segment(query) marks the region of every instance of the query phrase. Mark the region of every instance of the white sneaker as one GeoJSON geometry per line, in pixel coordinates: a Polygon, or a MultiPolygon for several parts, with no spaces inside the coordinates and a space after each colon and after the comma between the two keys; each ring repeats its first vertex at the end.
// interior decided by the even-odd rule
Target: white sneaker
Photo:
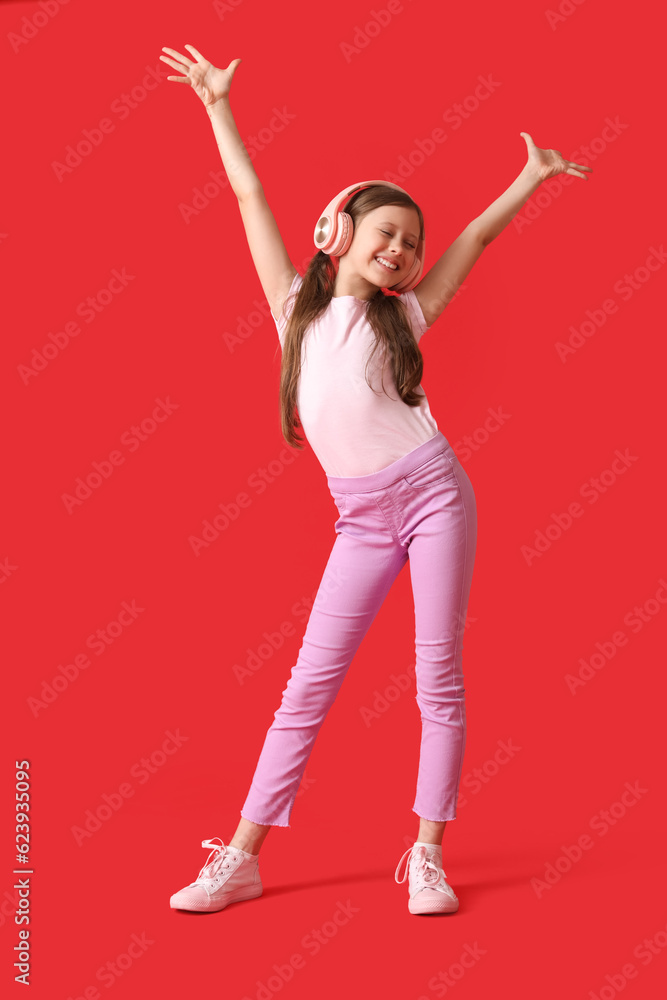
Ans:
{"type": "Polygon", "coordinates": [[[414,914],[445,913],[455,912],[459,907],[459,901],[453,890],[446,881],[446,872],[436,863],[435,852],[424,846],[415,844],[405,852],[398,865],[395,874],[395,881],[400,885],[409,874],[409,899],[408,904],[409,912],[414,914]],[[409,854],[409,860],[403,878],[399,880],[398,873],[404,860],[409,854]]]}
{"type": "Polygon", "coordinates": [[[254,898],[262,895],[263,889],[258,866],[259,856],[253,856],[237,848],[225,844],[218,838],[202,841],[202,847],[211,848],[211,852],[195,880],[191,883],[170,897],[170,908],[202,912],[212,912],[221,910],[230,903],[254,898]],[[219,839],[221,844],[214,843],[219,839]]]}

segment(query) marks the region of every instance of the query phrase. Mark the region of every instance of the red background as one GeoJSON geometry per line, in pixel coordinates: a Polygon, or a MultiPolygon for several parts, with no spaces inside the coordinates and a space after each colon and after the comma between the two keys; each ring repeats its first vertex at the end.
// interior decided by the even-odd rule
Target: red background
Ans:
{"type": "Polygon", "coordinates": [[[1,977],[14,992],[14,760],[31,761],[31,980],[33,997],[125,996],[334,997],[379,995],[428,1000],[454,988],[435,981],[471,949],[479,956],[455,983],[458,1000],[507,992],[516,997],[656,997],[667,970],[663,808],[665,578],[662,264],[644,264],[665,237],[661,87],[663,53],[648,5],[614,10],[596,1],[566,4],[553,24],[543,3],[446,5],[419,0],[401,5],[232,3],[71,3],[30,25],[44,4],[11,2],[0,7],[4,192],[0,239],[8,310],[3,346],[4,466],[3,605],[6,657],[2,767],[1,977]],[[194,878],[205,857],[200,840],[232,837],[265,735],[296,657],[305,625],[304,600],[313,598],[334,539],[335,507],[313,452],[288,450],[279,430],[279,346],[229,186],[186,221],[182,210],[222,167],[206,111],[189,87],[163,81],[139,91],[147,72],[174,73],[158,58],[164,44],[185,54],[191,42],[217,66],[241,56],[231,104],[244,140],[268,127],[277,107],[294,116],[281,131],[268,131],[254,162],[294,263],[303,274],[319,213],[338,190],[363,178],[399,179],[425,211],[427,270],[466,225],[509,186],[527,159],[521,132],[594,169],[591,176],[541,189],[479,259],[463,289],[421,341],[430,408],[472,480],[478,503],[479,535],[464,655],[468,732],[459,815],[444,832],[444,868],[462,903],[455,917],[424,920],[407,911],[407,886],[393,883],[395,865],[418,831],[413,805],[421,727],[413,683],[392,702],[379,700],[414,661],[414,623],[409,573],[401,573],[360,649],[311,755],[288,829],[272,830],[262,850],[263,897],[204,918],[169,910],[169,895],[194,878]],[[196,556],[188,539],[243,490],[253,502],[196,556]],[[62,498],[115,450],[125,458],[70,514],[62,498]],[[522,551],[575,501],[584,512],[529,563],[522,551]],[[117,618],[125,600],[142,609],[99,656],[85,643],[117,618]],[[536,880],[587,832],[593,846],[538,895],[536,880]],[[131,793],[96,832],[76,843],[86,816],[129,782],[131,793]],[[55,165],[106,117],[114,127],[59,179],[55,165]],[[563,362],[555,350],[610,300],[617,308],[563,362]],[[48,704],[34,705],[65,666],[87,650],[91,662],[48,704]],[[81,329],[27,381],[20,374],[70,321],[81,329]],[[159,398],[176,406],[133,451],[123,434],[151,416],[159,398]],[[150,942],[120,977],[97,972],[126,951],[134,933],[150,942]],[[645,790],[633,805],[620,806],[603,836],[595,817],[620,801],[627,781],[645,790]],[[573,694],[565,681],[599,650],[613,651],[573,694]],[[611,468],[617,450],[636,458],[601,491],[589,483],[611,468]],[[241,684],[235,669],[254,651],[265,659],[241,684]],[[100,312],[87,323],[76,308],[102,291],[100,312]],[[105,305],[113,269],[133,278],[105,305]],[[500,740],[520,748],[506,764],[493,765],[500,740]],[[184,738],[176,753],[159,756],[167,730],[184,738]],[[491,409],[509,416],[496,432],[483,433],[491,409]],[[303,959],[289,981],[275,977],[295,953],[303,959]],[[293,633],[274,651],[262,643],[291,624],[293,633]],[[262,494],[247,483],[261,469],[273,470],[262,494]],[[492,76],[494,92],[475,100],[479,79],[492,76]],[[372,11],[395,12],[374,35],[372,11]],[[355,910],[344,925],[333,920],[347,901],[355,910]],[[431,149],[423,144],[436,127],[447,137],[431,149]],[[242,320],[253,332],[228,346],[242,320]],[[644,607],[641,628],[625,617],[644,607]],[[382,709],[366,725],[361,709],[382,709]],[[139,764],[156,753],[152,775],[139,764]]]}

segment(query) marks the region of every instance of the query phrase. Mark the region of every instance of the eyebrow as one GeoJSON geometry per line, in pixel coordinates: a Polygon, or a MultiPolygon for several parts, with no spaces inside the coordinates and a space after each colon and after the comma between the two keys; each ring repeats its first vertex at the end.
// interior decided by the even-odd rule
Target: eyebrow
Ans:
{"type": "MultiPolygon", "coordinates": [[[[396,228],[395,224],[386,220],[383,222],[378,223],[381,225],[388,225],[392,226],[396,228]]],[[[415,241],[419,242],[419,237],[412,233],[408,233],[407,235],[412,237],[415,241]]]]}

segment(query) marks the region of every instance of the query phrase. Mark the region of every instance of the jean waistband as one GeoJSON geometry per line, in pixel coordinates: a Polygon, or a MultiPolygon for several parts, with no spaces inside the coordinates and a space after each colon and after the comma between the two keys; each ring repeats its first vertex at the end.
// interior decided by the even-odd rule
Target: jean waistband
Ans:
{"type": "Polygon", "coordinates": [[[360,493],[385,488],[439,454],[444,451],[451,452],[451,447],[442,432],[438,431],[434,436],[386,467],[374,473],[355,477],[339,477],[327,476],[327,482],[331,492],[343,492],[360,493]]]}

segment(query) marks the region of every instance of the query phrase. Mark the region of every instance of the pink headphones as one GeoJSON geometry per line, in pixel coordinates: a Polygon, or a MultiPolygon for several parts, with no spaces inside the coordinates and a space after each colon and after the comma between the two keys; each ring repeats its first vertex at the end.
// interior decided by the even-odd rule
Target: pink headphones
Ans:
{"type": "MultiPolygon", "coordinates": [[[[348,249],[352,240],[354,226],[352,217],[342,210],[343,205],[359,190],[372,186],[381,185],[407,193],[397,185],[383,180],[369,180],[349,186],[335,196],[325,209],[315,228],[314,235],[314,242],[317,249],[334,256],[342,256],[348,249]]],[[[413,266],[408,274],[399,284],[392,286],[389,290],[400,293],[410,290],[417,284],[422,274],[424,261],[424,240],[420,239],[417,246],[413,266]]]]}

